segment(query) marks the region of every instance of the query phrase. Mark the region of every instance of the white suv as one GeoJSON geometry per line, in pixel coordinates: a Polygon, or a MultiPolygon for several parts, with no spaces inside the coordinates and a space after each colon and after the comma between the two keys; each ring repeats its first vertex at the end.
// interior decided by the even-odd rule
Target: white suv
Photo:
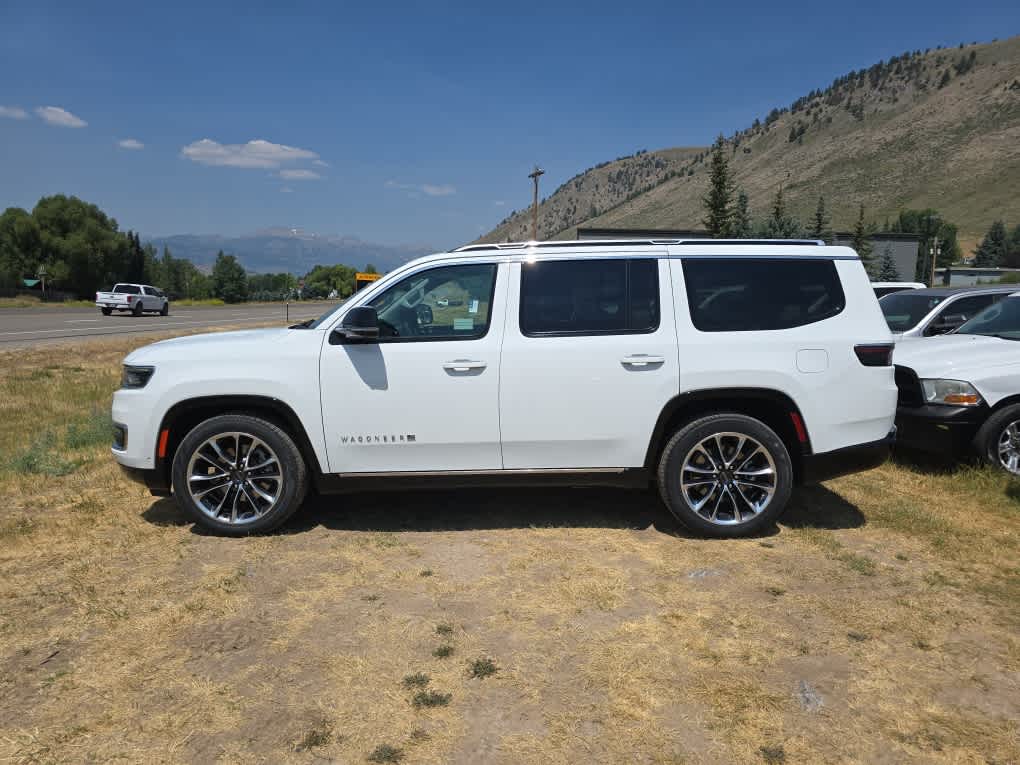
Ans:
{"type": "Polygon", "coordinates": [[[321,492],[509,482],[646,486],[655,481],[667,506],[685,525],[705,534],[737,537],[763,528],[782,513],[794,485],[876,466],[886,458],[892,440],[896,402],[891,335],[855,251],[806,241],[643,240],[475,245],[409,262],[317,320],[295,327],[182,337],[140,348],[125,359],[123,387],[113,397],[117,461],[158,495],[170,493],[200,524],[224,534],[244,534],[275,529],[299,507],[309,487],[321,492]]]}

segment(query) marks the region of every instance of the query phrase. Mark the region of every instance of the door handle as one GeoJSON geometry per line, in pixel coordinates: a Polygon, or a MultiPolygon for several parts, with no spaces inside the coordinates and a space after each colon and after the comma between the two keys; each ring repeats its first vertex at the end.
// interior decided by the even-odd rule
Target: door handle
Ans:
{"type": "Polygon", "coordinates": [[[643,354],[635,354],[622,358],[621,362],[624,366],[635,367],[642,367],[655,364],[663,364],[666,359],[662,356],[643,354]]]}
{"type": "Polygon", "coordinates": [[[464,360],[462,359],[446,362],[442,365],[445,370],[457,372],[464,372],[474,370],[483,369],[487,367],[487,362],[474,360],[464,360]]]}

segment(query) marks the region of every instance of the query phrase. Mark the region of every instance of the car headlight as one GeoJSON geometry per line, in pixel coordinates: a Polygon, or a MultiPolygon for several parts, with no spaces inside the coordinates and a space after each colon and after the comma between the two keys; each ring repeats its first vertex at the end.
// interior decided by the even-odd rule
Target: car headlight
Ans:
{"type": "Polygon", "coordinates": [[[121,384],[122,388],[144,388],[154,373],[154,367],[148,366],[140,366],[124,365],[122,375],[122,380],[121,384]]]}
{"type": "Polygon", "coordinates": [[[921,382],[926,403],[956,406],[979,406],[983,401],[977,390],[969,382],[944,379],[922,379],[921,382]]]}

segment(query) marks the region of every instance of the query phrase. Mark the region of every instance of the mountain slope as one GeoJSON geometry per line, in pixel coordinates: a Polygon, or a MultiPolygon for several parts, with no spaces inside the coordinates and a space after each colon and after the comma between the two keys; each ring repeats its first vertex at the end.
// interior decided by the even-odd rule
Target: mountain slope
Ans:
{"type": "Polygon", "coordinates": [[[308,233],[298,229],[274,228],[236,237],[185,234],[150,238],[149,242],[162,252],[163,247],[168,247],[174,256],[188,258],[198,266],[211,266],[219,250],[236,255],[247,271],[259,273],[273,272],[306,273],[316,265],[346,264],[360,269],[371,264],[384,273],[414,258],[434,251],[426,246],[391,246],[368,242],[352,237],[308,233]]]}
{"type": "MultiPolygon", "coordinates": [[[[996,218],[1020,222],[1020,36],[993,43],[905,54],[837,79],[827,89],[815,91],[727,139],[735,182],[749,194],[754,216],[764,217],[781,182],[791,211],[805,222],[823,194],[835,229],[848,229],[863,203],[868,218],[880,223],[903,208],[933,207],[960,227],[960,240],[966,249],[973,245],[996,218]]],[[[708,183],[707,149],[665,149],[620,160],[588,171],[567,182],[540,206],[540,238],[570,238],[577,226],[701,228],[702,198],[708,183]],[[609,175],[628,167],[635,159],[654,160],[661,158],[666,168],[627,194],[606,194],[604,187],[609,175]]],[[[530,218],[526,209],[504,221],[481,242],[530,238],[530,218]]]]}

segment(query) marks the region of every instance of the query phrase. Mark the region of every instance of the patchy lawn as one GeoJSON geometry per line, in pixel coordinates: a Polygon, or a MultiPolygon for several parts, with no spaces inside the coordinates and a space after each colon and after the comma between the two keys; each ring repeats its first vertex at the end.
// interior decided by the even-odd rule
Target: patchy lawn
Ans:
{"type": "Polygon", "coordinates": [[[1017,762],[1020,754],[1020,486],[995,473],[967,468],[953,471],[902,463],[798,492],[779,528],[754,540],[717,541],[693,538],[671,520],[653,493],[574,489],[394,493],[313,499],[280,535],[232,540],[199,534],[170,500],[156,500],[122,478],[106,450],[105,415],[122,357],[137,340],[0,354],[0,762],[360,762],[451,763],[1017,762]]]}

